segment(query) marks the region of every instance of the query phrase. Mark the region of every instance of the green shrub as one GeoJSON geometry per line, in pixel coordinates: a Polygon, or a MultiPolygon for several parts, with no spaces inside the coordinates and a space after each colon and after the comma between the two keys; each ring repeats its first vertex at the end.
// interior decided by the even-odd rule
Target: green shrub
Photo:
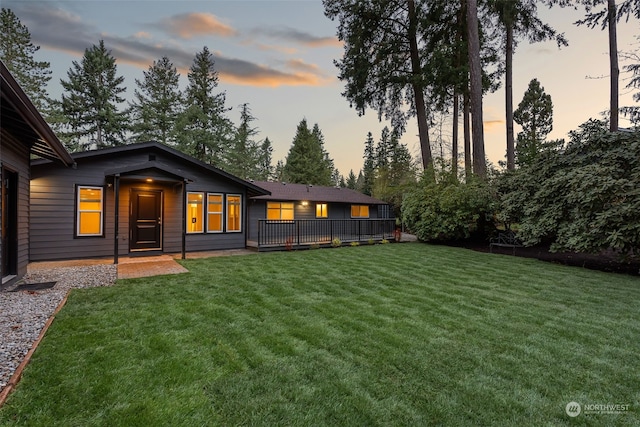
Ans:
{"type": "Polygon", "coordinates": [[[565,149],[543,153],[529,166],[518,170],[501,179],[500,190],[502,195],[500,216],[506,220],[519,223],[519,235],[527,245],[550,241],[552,250],[598,253],[604,250],[612,249],[623,255],[640,255],[640,131],[609,132],[606,122],[591,120],[569,134],[571,138],[565,149]]]}
{"type": "Polygon", "coordinates": [[[384,239],[379,243],[383,244],[387,244],[390,243],[389,240],[385,239],[384,239]]]}
{"type": "Polygon", "coordinates": [[[350,246],[355,247],[359,246],[360,245],[359,242],[355,241],[352,241],[350,244],[350,246]]]}
{"type": "Polygon", "coordinates": [[[340,247],[342,244],[341,240],[337,237],[333,239],[331,243],[332,247],[340,247]]]}
{"type": "Polygon", "coordinates": [[[375,240],[371,238],[369,240],[368,238],[368,243],[369,245],[373,245],[375,244],[375,240]]]}
{"type": "Polygon", "coordinates": [[[414,190],[406,194],[402,207],[402,218],[407,227],[422,241],[445,241],[469,238],[472,234],[478,231],[484,232],[482,228],[484,224],[493,222],[493,214],[497,204],[495,193],[487,182],[479,179],[471,179],[465,183],[446,176],[435,182],[432,177],[424,176],[414,190]]]}

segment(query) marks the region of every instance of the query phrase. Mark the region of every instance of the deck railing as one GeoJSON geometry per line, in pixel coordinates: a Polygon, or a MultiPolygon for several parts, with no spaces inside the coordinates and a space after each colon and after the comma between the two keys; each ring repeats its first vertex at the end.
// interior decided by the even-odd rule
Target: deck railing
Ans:
{"type": "Polygon", "coordinates": [[[275,247],[297,247],[307,245],[327,245],[337,238],[343,243],[354,242],[379,241],[385,239],[393,239],[395,228],[395,219],[321,219],[283,220],[268,220],[260,219],[258,223],[258,238],[257,242],[258,248],[275,247]]]}

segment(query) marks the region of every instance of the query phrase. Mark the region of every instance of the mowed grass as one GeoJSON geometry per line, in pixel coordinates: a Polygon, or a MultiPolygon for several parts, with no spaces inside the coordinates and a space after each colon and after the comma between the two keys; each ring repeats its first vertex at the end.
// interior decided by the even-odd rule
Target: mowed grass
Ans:
{"type": "Polygon", "coordinates": [[[269,426],[512,425],[640,425],[640,279],[510,257],[421,244],[390,244],[183,261],[189,274],[119,281],[115,287],[73,291],[27,368],[20,384],[0,412],[0,425],[59,426],[198,426],[265,425],[269,426]],[[629,404],[624,413],[567,415],[564,408],[572,400],[584,404],[629,404]]]}

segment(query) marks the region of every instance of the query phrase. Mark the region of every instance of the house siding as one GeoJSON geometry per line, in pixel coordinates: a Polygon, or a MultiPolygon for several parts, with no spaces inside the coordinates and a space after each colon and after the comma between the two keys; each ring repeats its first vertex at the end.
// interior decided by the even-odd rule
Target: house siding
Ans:
{"type": "MultiPolygon", "coordinates": [[[[195,181],[186,185],[186,191],[242,195],[243,205],[246,205],[246,191],[242,185],[159,149],[150,148],[149,150],[131,150],[107,156],[77,157],[77,169],[67,169],[52,163],[36,164],[32,166],[31,194],[32,199],[31,261],[82,258],[109,257],[114,255],[115,221],[115,206],[114,177],[105,177],[105,171],[139,165],[153,160],[175,170],[186,172],[195,181]],[[77,185],[98,186],[104,188],[104,237],[75,237],[75,201],[77,185]]],[[[174,253],[182,251],[182,179],[156,169],[143,170],[134,174],[122,174],[119,180],[118,233],[118,255],[123,256],[130,254],[130,217],[131,193],[134,189],[149,190],[158,190],[162,192],[162,252],[174,253]],[[152,183],[145,182],[145,178],[154,178],[152,183]]],[[[241,232],[192,234],[186,234],[186,252],[197,251],[244,248],[246,244],[244,225],[241,232]]]]}
{"type": "MultiPolygon", "coordinates": [[[[2,140],[2,146],[0,152],[0,162],[3,168],[17,174],[18,180],[17,205],[18,220],[17,239],[17,270],[16,279],[22,277],[26,272],[29,259],[29,183],[30,176],[29,161],[29,150],[26,144],[20,143],[3,130],[1,134],[2,140]]],[[[2,244],[0,241],[0,256],[6,248],[2,248],[2,244]]],[[[4,199],[0,196],[0,205],[4,199]]],[[[2,209],[0,209],[1,216],[2,209]]]]}

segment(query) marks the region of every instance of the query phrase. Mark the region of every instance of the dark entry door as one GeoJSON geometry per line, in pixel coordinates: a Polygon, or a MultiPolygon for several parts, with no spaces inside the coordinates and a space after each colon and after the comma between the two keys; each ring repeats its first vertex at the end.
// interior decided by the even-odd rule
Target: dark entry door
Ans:
{"type": "Polygon", "coordinates": [[[1,174],[1,193],[2,197],[1,204],[1,234],[2,244],[0,249],[2,256],[2,277],[13,275],[17,274],[18,236],[18,174],[3,168],[1,174]]]}
{"type": "Polygon", "coordinates": [[[139,250],[162,250],[162,191],[158,190],[132,190],[131,197],[131,212],[130,225],[131,229],[130,250],[134,251],[139,250]]]}

